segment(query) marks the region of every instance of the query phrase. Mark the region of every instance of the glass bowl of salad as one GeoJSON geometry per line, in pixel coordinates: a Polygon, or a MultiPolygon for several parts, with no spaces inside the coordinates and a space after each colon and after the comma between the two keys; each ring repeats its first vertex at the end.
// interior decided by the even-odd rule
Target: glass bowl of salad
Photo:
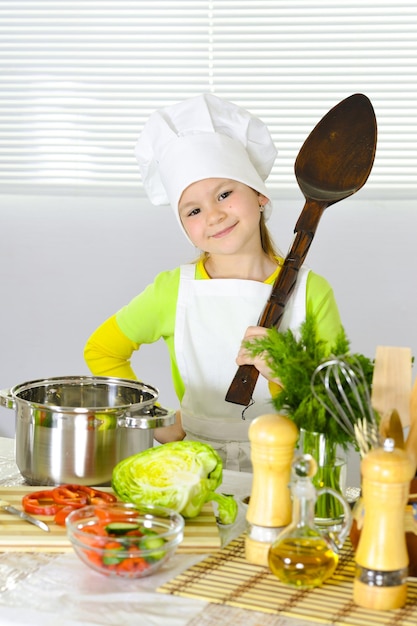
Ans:
{"type": "Polygon", "coordinates": [[[184,520],[181,515],[170,509],[154,505],[140,506],[130,503],[118,502],[112,504],[88,505],[71,512],[66,519],[67,534],[75,552],[82,561],[94,570],[111,577],[139,578],[153,574],[170,559],[183,539],[184,520]]]}

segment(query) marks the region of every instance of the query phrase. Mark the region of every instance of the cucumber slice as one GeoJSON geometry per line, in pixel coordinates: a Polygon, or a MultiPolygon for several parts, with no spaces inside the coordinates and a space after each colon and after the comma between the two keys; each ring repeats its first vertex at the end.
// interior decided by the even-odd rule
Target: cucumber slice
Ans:
{"type": "Polygon", "coordinates": [[[120,536],[126,535],[129,531],[137,530],[141,528],[140,524],[133,522],[111,522],[105,526],[105,529],[108,534],[120,536]]]}
{"type": "Polygon", "coordinates": [[[155,535],[154,537],[148,536],[142,539],[141,538],[140,544],[141,548],[145,550],[156,550],[160,548],[165,544],[165,540],[155,535]]]}
{"type": "Polygon", "coordinates": [[[163,558],[166,554],[166,550],[164,549],[165,541],[163,538],[159,537],[157,533],[152,536],[148,535],[140,540],[140,548],[144,550],[148,550],[153,551],[151,555],[145,557],[147,562],[152,563],[157,561],[163,558]]]}
{"type": "Polygon", "coordinates": [[[102,558],[103,565],[109,566],[110,565],[116,565],[123,561],[126,557],[122,557],[107,555],[102,558]]]}

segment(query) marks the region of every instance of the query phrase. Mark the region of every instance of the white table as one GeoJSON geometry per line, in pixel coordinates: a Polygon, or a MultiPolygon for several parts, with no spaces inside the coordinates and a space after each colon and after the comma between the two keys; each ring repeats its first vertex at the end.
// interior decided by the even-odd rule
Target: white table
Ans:
{"type": "MultiPolygon", "coordinates": [[[[203,601],[156,593],[158,587],[204,557],[200,555],[177,555],[156,575],[136,581],[110,579],[89,569],[72,553],[58,555],[33,553],[9,553],[0,553],[0,626],[114,626],[230,626],[301,626],[311,626],[312,622],[306,622],[212,604],[203,601]]],[[[0,486],[13,486],[25,483],[14,461],[14,439],[0,438],[0,486]]],[[[244,473],[225,471],[222,492],[235,494],[238,499],[250,494],[252,475],[244,473]]],[[[239,515],[234,525],[220,529],[223,545],[244,532],[246,525],[244,505],[239,501],[239,515]]]]}

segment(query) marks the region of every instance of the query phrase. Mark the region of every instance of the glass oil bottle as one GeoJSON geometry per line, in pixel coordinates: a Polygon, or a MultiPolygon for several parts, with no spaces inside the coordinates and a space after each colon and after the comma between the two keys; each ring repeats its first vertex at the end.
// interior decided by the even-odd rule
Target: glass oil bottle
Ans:
{"type": "Polygon", "coordinates": [[[343,544],[349,532],[351,523],[351,516],[350,507],[340,494],[331,489],[316,490],[312,482],[312,478],[317,470],[317,464],[311,455],[306,454],[297,457],[293,462],[292,471],[293,475],[291,484],[292,504],[292,523],[280,533],[271,546],[268,557],[268,564],[273,574],[285,584],[299,588],[309,588],[319,586],[334,573],[339,560],[338,551],[343,544]],[[331,534],[326,534],[315,526],[314,518],[315,506],[318,495],[325,492],[330,493],[339,499],[343,507],[344,519],[339,531],[331,534]]]}

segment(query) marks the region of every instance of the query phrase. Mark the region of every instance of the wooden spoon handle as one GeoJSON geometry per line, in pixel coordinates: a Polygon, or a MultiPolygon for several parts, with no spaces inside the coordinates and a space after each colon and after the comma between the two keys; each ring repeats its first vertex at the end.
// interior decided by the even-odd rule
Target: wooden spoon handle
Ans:
{"type": "MultiPolygon", "coordinates": [[[[274,326],[278,328],[281,322],[287,302],[294,289],[297,279],[299,270],[304,262],[312,241],[321,216],[327,204],[307,200],[296,224],[294,241],[274,284],[269,298],[257,325],[267,328],[274,326]]],[[[239,367],[226,394],[225,400],[240,405],[249,406],[259,374],[258,370],[252,365],[244,365],[239,367]]]]}
{"type": "MultiPolygon", "coordinates": [[[[295,172],[299,186],[306,199],[306,203],[295,228],[297,235],[294,243],[275,284],[270,298],[258,325],[267,327],[279,325],[286,304],[295,284],[298,271],[307,253],[321,214],[325,208],[353,194],[364,185],[372,168],[376,146],[376,120],[373,108],[368,98],[362,94],[354,94],[331,109],[314,128],[304,143],[296,159],[295,172]]],[[[244,372],[238,371],[226,395],[226,401],[248,406],[259,373],[248,375],[246,367],[244,372]]]]}

